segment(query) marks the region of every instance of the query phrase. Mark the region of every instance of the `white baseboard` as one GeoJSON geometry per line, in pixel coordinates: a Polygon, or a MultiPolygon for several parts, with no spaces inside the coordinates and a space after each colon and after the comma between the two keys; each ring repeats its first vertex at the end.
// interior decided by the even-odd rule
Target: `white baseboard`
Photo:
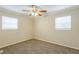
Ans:
{"type": "Polygon", "coordinates": [[[11,43],[1,46],[0,47],[1,48],[2,48],[12,45],[25,41],[32,39],[33,38],[29,38],[27,39],[19,40],[16,42],[11,43]]]}
{"type": "Polygon", "coordinates": [[[55,44],[66,47],[74,49],[79,50],[79,48],[68,46],[70,45],[65,45],[55,42],[49,40],[49,41],[43,38],[38,37],[34,37],[34,39],[36,39],[44,41],[55,44]]]}

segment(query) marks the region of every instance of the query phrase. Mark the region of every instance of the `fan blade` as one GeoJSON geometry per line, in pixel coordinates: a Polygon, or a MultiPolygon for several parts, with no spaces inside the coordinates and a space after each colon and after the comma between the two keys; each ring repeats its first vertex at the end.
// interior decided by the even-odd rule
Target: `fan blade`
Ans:
{"type": "Polygon", "coordinates": [[[44,16],[44,14],[38,14],[38,16],[44,16]]]}
{"type": "Polygon", "coordinates": [[[47,10],[39,10],[39,12],[47,12],[47,10]]]}

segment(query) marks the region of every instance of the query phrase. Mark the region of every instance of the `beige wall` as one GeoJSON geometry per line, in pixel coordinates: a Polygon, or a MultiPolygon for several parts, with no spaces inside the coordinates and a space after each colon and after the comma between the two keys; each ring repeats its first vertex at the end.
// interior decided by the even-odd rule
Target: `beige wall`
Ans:
{"type": "Polygon", "coordinates": [[[42,40],[53,43],[69,47],[77,49],[79,49],[79,43],[78,45],[79,41],[79,25],[78,27],[79,23],[79,10],[78,8],[76,9],[64,10],[54,13],[50,13],[50,14],[49,16],[39,17],[33,18],[35,17],[30,17],[18,14],[13,12],[13,14],[11,11],[5,10],[7,11],[3,10],[0,10],[0,48],[10,45],[20,42],[34,38],[41,40],[42,40]],[[54,28],[55,22],[55,17],[65,16],[69,16],[67,15],[71,15],[72,19],[72,30],[67,31],[61,30],[63,31],[59,30],[55,30],[55,26],[54,28]],[[2,30],[1,28],[1,24],[2,26],[1,21],[2,21],[1,16],[5,16],[14,17],[18,19],[19,23],[19,29],[17,30],[2,30]]]}
{"type": "Polygon", "coordinates": [[[72,48],[79,49],[79,8],[74,8],[76,9],[69,9],[60,11],[53,14],[52,12],[50,15],[51,16],[37,17],[36,17],[35,22],[34,26],[35,24],[35,34],[34,38],[41,40],[42,40],[53,43],[58,44],[64,46],[71,47],[72,48]],[[55,17],[66,16],[67,16],[70,15],[72,19],[72,29],[70,30],[56,30],[55,27],[55,17]]]}
{"type": "Polygon", "coordinates": [[[7,10],[3,10],[1,11],[0,9],[0,48],[10,45],[20,42],[30,39],[32,39],[32,33],[33,35],[32,31],[33,33],[32,27],[33,29],[32,23],[33,25],[32,20],[30,17],[22,15],[16,13],[12,13],[12,12],[7,10]],[[1,16],[6,16],[13,17],[18,19],[18,21],[19,25],[18,23],[19,28],[16,30],[2,30],[1,27],[2,25],[1,20],[2,22],[1,16]]]}

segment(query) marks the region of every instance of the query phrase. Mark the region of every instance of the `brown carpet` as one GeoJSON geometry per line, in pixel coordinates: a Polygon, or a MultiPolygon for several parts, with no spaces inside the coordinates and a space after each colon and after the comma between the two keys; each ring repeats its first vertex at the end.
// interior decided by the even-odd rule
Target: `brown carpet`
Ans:
{"type": "Polygon", "coordinates": [[[2,48],[4,51],[3,55],[4,54],[78,54],[79,52],[78,50],[73,49],[61,46],[54,44],[53,44],[46,42],[34,39],[33,39],[23,42],[13,45],[3,48],[2,48]]]}

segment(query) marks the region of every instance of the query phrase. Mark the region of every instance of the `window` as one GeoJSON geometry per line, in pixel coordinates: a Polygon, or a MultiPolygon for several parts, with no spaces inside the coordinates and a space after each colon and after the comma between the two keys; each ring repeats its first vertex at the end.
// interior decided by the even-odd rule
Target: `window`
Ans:
{"type": "Polygon", "coordinates": [[[60,17],[55,19],[55,28],[58,30],[71,30],[71,16],[66,16],[64,17],[60,17]]]}
{"type": "Polygon", "coordinates": [[[15,18],[10,17],[2,16],[2,29],[18,29],[18,20],[15,18]]]}

